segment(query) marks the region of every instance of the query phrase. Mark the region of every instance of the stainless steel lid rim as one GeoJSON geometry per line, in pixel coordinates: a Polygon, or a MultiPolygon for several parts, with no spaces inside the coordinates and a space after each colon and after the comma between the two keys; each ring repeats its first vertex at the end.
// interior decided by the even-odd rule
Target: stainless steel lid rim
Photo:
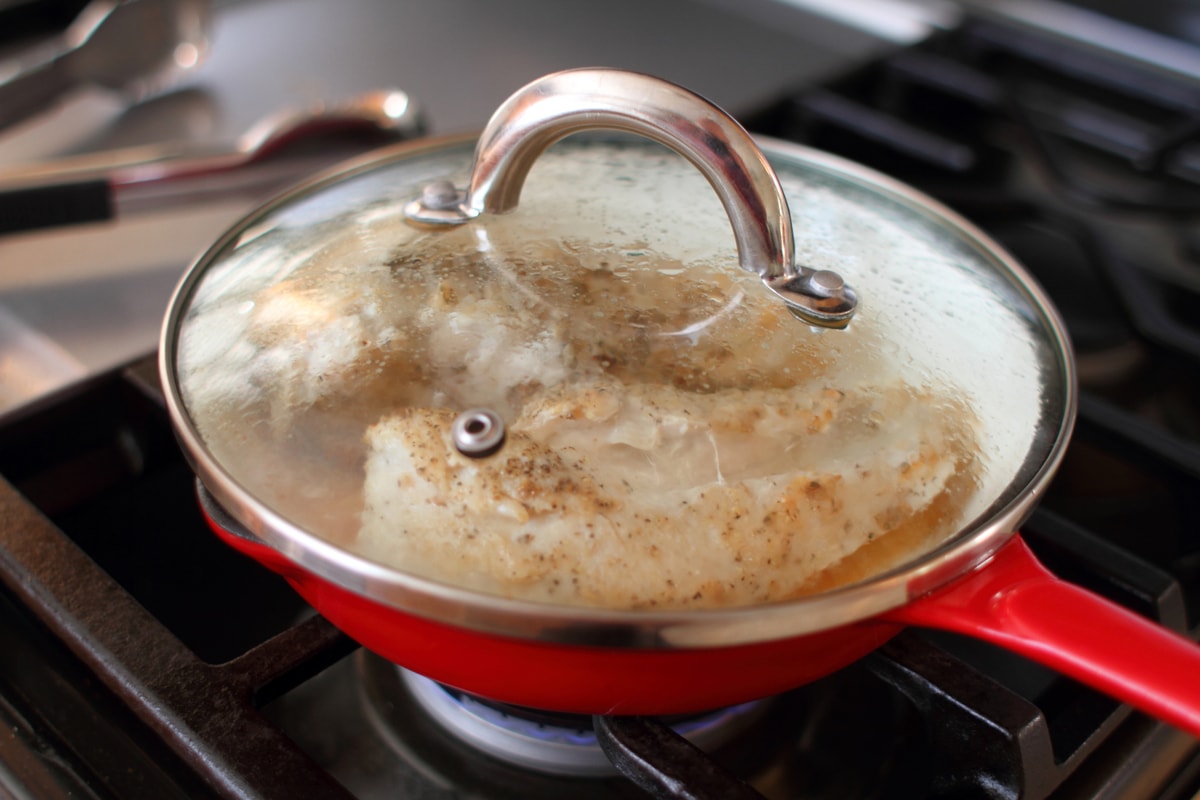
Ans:
{"type": "MultiPolygon", "coordinates": [[[[196,433],[181,397],[176,372],[177,325],[193,289],[217,256],[259,221],[284,205],[360,174],[417,154],[467,142],[467,138],[403,145],[348,163],[288,192],[242,220],[195,262],[179,284],[164,330],[160,358],[169,411],[189,460],[219,503],[254,534],[301,567],[341,587],[396,610],[487,633],[546,641],[578,643],[588,628],[606,632],[602,641],[626,640],[636,647],[710,647],[762,642],[831,628],[885,612],[985,561],[1026,517],[1061,459],[1075,414],[1073,367],[1069,351],[1062,350],[1061,426],[1024,490],[931,553],[906,566],[866,582],[801,599],[751,607],[672,612],[618,611],[574,606],[566,607],[496,597],[444,584],[373,563],[325,541],[267,509],[216,462],[196,433]]],[[[885,193],[951,229],[990,258],[1015,289],[1027,295],[1059,342],[1067,342],[1060,319],[1033,280],[976,228],[925,196],[871,170],[801,146],[764,140],[770,160],[796,159],[885,193]]]]}

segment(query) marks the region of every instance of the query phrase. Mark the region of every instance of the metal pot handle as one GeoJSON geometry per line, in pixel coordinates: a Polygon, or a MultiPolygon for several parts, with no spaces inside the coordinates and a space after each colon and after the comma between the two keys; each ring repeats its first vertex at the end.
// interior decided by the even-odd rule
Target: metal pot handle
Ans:
{"type": "Polygon", "coordinates": [[[781,297],[796,315],[817,326],[841,328],[846,326],[857,305],[856,295],[835,272],[795,266],[792,225],[787,202],[776,175],[748,133],[733,118],[703,98],[672,83],[633,72],[602,69],[580,69],[551,74],[526,85],[502,104],[492,117],[478,142],[470,187],[464,192],[443,181],[429,185],[421,197],[406,206],[406,215],[415,222],[434,225],[458,225],[485,213],[499,214],[514,210],[529,169],[546,148],[563,137],[585,130],[606,129],[640,134],[671,148],[696,166],[712,185],[730,218],[741,267],[759,275],[769,289],[781,297]]]}

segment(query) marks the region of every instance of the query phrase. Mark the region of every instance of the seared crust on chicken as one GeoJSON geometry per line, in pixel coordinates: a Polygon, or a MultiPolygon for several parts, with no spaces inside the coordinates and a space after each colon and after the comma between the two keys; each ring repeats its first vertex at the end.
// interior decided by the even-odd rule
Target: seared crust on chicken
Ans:
{"type": "Polygon", "coordinates": [[[822,391],[807,399],[778,389],[695,395],[672,388],[605,385],[564,391],[530,404],[510,428],[508,443],[497,456],[476,460],[455,452],[449,433],[454,414],[444,409],[407,409],[369,428],[363,523],[357,547],[372,558],[475,589],[530,599],[632,609],[744,605],[794,597],[810,591],[827,569],[892,531],[917,525],[919,538],[943,534],[954,525],[961,498],[970,491],[969,454],[962,431],[940,419],[926,397],[902,390],[822,391]],[[883,415],[896,425],[871,425],[870,419],[883,415]]]}

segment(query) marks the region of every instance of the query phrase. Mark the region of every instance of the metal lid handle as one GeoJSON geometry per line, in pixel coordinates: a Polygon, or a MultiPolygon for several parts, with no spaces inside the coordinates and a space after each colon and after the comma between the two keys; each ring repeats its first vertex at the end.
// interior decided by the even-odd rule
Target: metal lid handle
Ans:
{"type": "Polygon", "coordinates": [[[828,327],[844,327],[854,312],[857,297],[835,273],[795,267],[793,235],[787,202],[775,173],[747,132],[729,115],[701,97],[674,84],[638,73],[601,69],[581,69],[557,73],[535,80],[510,97],[493,115],[478,142],[470,187],[464,193],[440,183],[427,188],[423,196],[405,208],[410,219],[427,224],[459,224],[484,213],[504,213],[515,209],[529,168],[548,146],[571,134],[585,130],[608,129],[640,134],[671,148],[697,167],[714,188],[730,219],[741,267],[755,273],[805,321],[828,327]]]}

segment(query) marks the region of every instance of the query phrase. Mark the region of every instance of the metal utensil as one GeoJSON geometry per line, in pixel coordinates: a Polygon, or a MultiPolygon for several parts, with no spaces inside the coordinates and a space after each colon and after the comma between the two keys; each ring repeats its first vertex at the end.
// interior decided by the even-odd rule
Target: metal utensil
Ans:
{"type": "Polygon", "coordinates": [[[168,180],[227,171],[257,162],[302,139],[328,134],[359,131],[382,134],[390,138],[410,138],[421,133],[424,125],[419,105],[406,93],[397,89],[385,89],[362,93],[337,104],[318,103],[305,108],[286,109],[262,118],[238,138],[230,151],[161,160],[149,160],[116,168],[107,173],[110,184],[120,186],[168,180]]]}
{"type": "Polygon", "coordinates": [[[175,82],[180,75],[199,64],[206,50],[211,7],[208,0],[93,0],[61,34],[7,63],[0,63],[0,129],[45,110],[71,90],[89,84],[124,93],[132,101],[138,101],[175,82]]]}
{"type": "Polygon", "coordinates": [[[363,133],[391,139],[409,138],[421,134],[424,125],[420,108],[406,93],[394,88],[363,93],[342,102],[315,104],[305,108],[285,109],[262,118],[237,139],[233,149],[181,155],[176,146],[153,146],[77,157],[12,169],[0,174],[0,234],[109,219],[136,208],[139,197],[145,197],[157,207],[176,199],[194,200],[202,193],[262,192],[325,166],[334,158],[346,155],[345,150],[335,150],[232,178],[231,174],[266,160],[297,143],[326,135],[363,133]],[[186,192],[168,184],[186,180],[186,192]],[[196,185],[202,179],[209,183],[211,191],[196,185]]]}

